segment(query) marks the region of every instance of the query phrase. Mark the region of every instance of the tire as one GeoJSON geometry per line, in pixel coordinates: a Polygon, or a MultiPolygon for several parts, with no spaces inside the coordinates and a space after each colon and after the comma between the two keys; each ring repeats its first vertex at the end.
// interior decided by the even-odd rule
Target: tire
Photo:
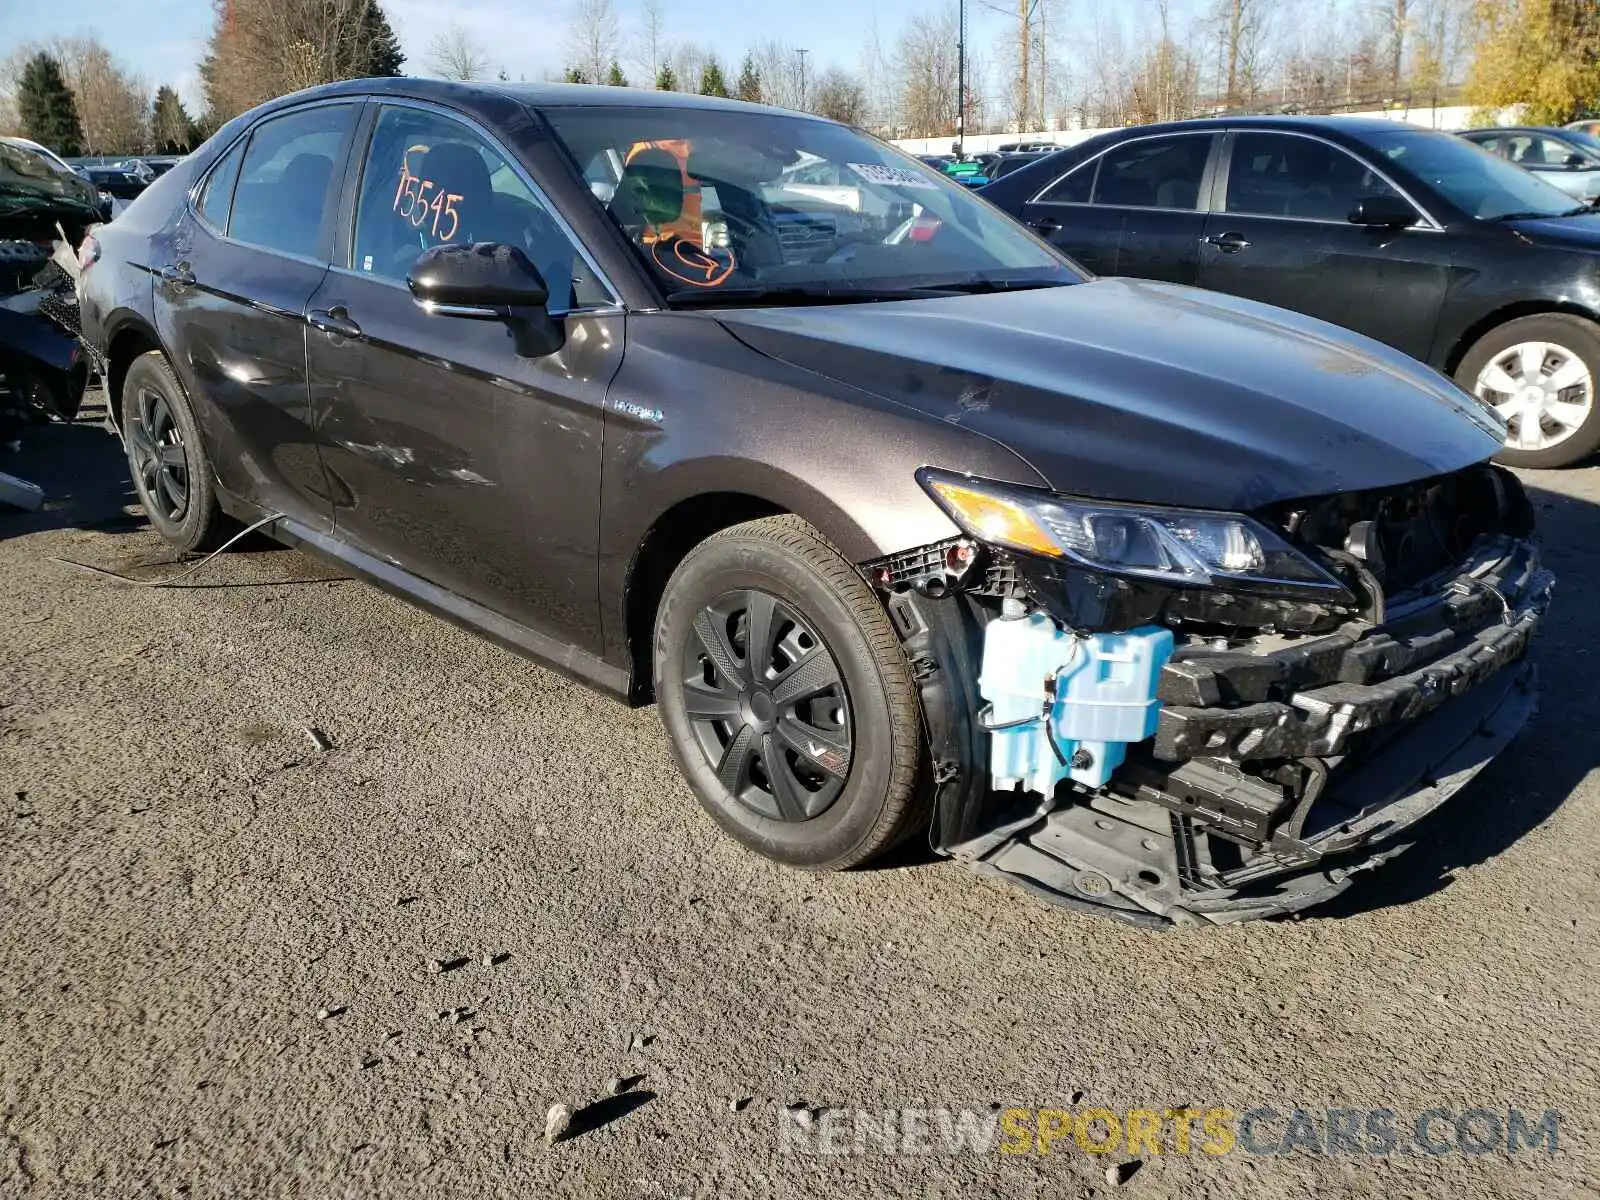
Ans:
{"type": "Polygon", "coordinates": [[[221,544],[229,526],[217,503],[212,466],[204,449],[190,401],[163,354],[153,350],[136,359],[129,368],[123,384],[121,404],[122,432],[134,485],[152,526],[170,543],[184,552],[208,551],[221,544]]]}
{"type": "Polygon", "coordinates": [[[1456,383],[1511,418],[1506,447],[1495,456],[1496,461],[1513,466],[1536,468],[1564,467],[1581,460],[1600,447],[1600,325],[1577,315],[1554,313],[1511,320],[1486,334],[1465,354],[1455,374],[1456,383]],[[1521,444],[1530,413],[1538,418],[1533,443],[1521,444]],[[1537,360],[1543,346],[1542,366],[1533,371],[1518,347],[1533,347],[1530,353],[1537,360]],[[1543,402],[1535,391],[1532,401],[1522,400],[1524,387],[1543,389],[1543,402]]]}
{"type": "Polygon", "coordinates": [[[688,554],[667,582],[654,631],[654,675],[657,699],[677,763],[703,807],[741,844],[777,862],[813,870],[839,870],[863,864],[927,823],[928,796],[917,784],[923,737],[917,695],[909,664],[883,608],[860,575],[811,525],[787,515],[753,521],[716,533],[688,554]],[[766,625],[766,653],[752,653],[752,636],[766,625]]]}

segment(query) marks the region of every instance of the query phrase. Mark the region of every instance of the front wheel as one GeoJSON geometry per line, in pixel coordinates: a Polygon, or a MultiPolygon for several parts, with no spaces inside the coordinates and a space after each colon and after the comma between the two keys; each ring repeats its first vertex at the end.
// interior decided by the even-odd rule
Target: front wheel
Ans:
{"type": "Polygon", "coordinates": [[[853,567],[806,522],[789,515],[736,525],[709,538],[683,560],[666,586],[656,623],[653,667],[657,700],[678,765],[701,803],[730,835],[751,849],[785,864],[820,870],[847,868],[865,862],[913,832],[926,812],[916,785],[922,731],[910,666],[881,604],[853,567]]]}
{"type": "Polygon", "coordinates": [[[1565,466],[1578,461],[1600,446],[1600,327],[1583,317],[1567,314],[1542,314],[1506,322],[1480,339],[1464,357],[1456,373],[1457,382],[1499,412],[1508,422],[1506,444],[1495,460],[1514,466],[1544,468],[1565,466]]]}

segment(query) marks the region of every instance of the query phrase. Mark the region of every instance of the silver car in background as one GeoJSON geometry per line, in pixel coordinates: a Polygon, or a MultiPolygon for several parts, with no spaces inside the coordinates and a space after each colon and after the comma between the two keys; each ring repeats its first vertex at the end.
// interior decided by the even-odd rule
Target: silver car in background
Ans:
{"type": "Polygon", "coordinates": [[[1541,177],[1582,202],[1593,204],[1600,201],[1600,138],[1580,130],[1536,127],[1507,127],[1465,131],[1461,136],[1541,177]]]}

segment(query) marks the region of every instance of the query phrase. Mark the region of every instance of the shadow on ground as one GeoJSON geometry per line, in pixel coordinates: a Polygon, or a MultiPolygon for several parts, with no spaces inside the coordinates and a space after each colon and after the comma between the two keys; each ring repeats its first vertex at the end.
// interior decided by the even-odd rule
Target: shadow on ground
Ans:
{"type": "Polygon", "coordinates": [[[106,425],[104,407],[87,402],[73,423],[24,424],[8,427],[8,440],[16,439],[17,451],[0,451],[0,470],[41,486],[45,495],[44,507],[34,513],[0,506],[0,539],[47,530],[77,527],[111,533],[129,532],[147,527],[143,514],[124,511],[137,502],[120,439],[106,425]]]}

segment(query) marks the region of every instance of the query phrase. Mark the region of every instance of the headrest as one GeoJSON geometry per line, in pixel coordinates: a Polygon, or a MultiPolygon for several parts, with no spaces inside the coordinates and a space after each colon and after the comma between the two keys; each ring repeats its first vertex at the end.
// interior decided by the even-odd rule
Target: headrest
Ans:
{"type": "Polygon", "coordinates": [[[433,182],[435,190],[459,194],[469,204],[486,200],[493,187],[488,169],[481,155],[470,145],[459,142],[440,142],[429,148],[417,169],[419,176],[433,182]]]}
{"type": "Polygon", "coordinates": [[[292,196],[315,196],[320,200],[327,187],[332,169],[332,160],[325,156],[309,153],[301,153],[292,158],[284,169],[280,182],[287,190],[284,194],[292,196]]]}
{"type": "Polygon", "coordinates": [[[643,224],[658,226],[677,220],[682,214],[684,202],[684,186],[682,169],[677,158],[665,149],[651,147],[640,151],[627,162],[617,187],[617,194],[613,203],[621,205],[625,221],[635,216],[643,224]]]}

